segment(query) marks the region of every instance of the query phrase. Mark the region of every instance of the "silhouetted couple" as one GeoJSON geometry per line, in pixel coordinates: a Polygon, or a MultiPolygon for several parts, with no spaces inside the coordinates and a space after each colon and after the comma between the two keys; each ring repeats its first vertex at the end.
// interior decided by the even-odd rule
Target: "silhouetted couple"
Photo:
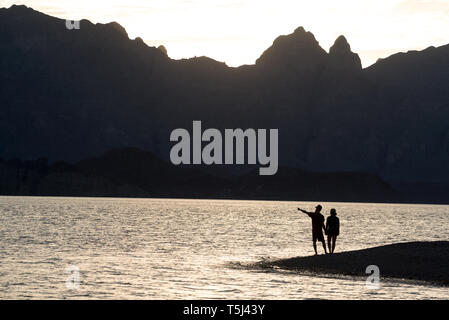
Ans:
{"type": "Polygon", "coordinates": [[[313,247],[317,256],[317,249],[316,244],[317,240],[322,242],[325,253],[327,254],[326,246],[323,233],[323,229],[327,237],[328,243],[329,253],[333,253],[335,249],[336,241],[337,237],[339,234],[339,218],[336,216],[337,214],[335,209],[331,209],[330,214],[326,221],[326,224],[324,224],[324,216],[321,214],[322,206],[317,204],[315,212],[309,212],[299,208],[297,209],[300,211],[307,214],[312,220],[312,229],[313,247]]]}

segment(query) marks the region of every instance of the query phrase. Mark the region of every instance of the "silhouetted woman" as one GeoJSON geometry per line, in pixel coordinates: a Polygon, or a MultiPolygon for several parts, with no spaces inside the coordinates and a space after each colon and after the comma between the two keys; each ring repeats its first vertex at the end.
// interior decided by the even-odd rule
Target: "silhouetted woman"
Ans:
{"type": "Polygon", "coordinates": [[[333,253],[335,249],[337,236],[339,235],[339,218],[335,215],[337,215],[337,213],[335,209],[331,209],[330,214],[326,221],[326,226],[325,230],[327,235],[327,239],[329,251],[331,253],[333,253]]]}

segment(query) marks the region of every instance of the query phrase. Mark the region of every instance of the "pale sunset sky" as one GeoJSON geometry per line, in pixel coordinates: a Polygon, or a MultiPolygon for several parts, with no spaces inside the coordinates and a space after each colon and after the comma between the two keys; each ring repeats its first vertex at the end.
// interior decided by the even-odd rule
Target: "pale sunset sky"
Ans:
{"type": "Polygon", "coordinates": [[[432,45],[439,46],[449,43],[449,0],[278,0],[274,1],[254,0],[57,0],[0,1],[0,7],[9,7],[14,4],[23,4],[50,15],[72,20],[87,19],[95,23],[116,21],[126,28],[130,38],[141,37],[148,45],[155,46],[164,45],[167,49],[170,57],[176,59],[205,55],[233,66],[252,64],[273,41],[279,35],[292,33],[299,25],[313,33],[320,44],[327,51],[337,37],[342,34],[346,36],[354,52],[359,54],[365,67],[384,57],[400,51],[419,50],[432,45]]]}

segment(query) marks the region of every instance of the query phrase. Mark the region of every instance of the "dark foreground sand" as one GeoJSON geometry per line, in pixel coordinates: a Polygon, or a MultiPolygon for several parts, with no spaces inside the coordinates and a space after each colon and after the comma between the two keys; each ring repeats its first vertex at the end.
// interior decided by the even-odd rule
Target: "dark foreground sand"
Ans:
{"type": "Polygon", "coordinates": [[[380,277],[395,278],[427,281],[440,285],[449,286],[449,241],[440,241],[438,242],[418,242],[400,243],[360,250],[316,256],[299,257],[259,263],[259,267],[269,268],[278,267],[282,269],[312,272],[316,273],[367,276],[365,270],[368,265],[377,265],[380,270],[380,277]]]}

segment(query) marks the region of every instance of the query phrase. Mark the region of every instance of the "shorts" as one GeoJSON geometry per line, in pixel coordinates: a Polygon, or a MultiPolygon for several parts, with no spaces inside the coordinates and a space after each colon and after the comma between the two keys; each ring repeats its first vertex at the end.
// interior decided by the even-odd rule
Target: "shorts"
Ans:
{"type": "Polygon", "coordinates": [[[313,242],[316,242],[317,240],[321,242],[324,242],[324,237],[322,231],[316,232],[315,230],[313,233],[313,242]]]}

